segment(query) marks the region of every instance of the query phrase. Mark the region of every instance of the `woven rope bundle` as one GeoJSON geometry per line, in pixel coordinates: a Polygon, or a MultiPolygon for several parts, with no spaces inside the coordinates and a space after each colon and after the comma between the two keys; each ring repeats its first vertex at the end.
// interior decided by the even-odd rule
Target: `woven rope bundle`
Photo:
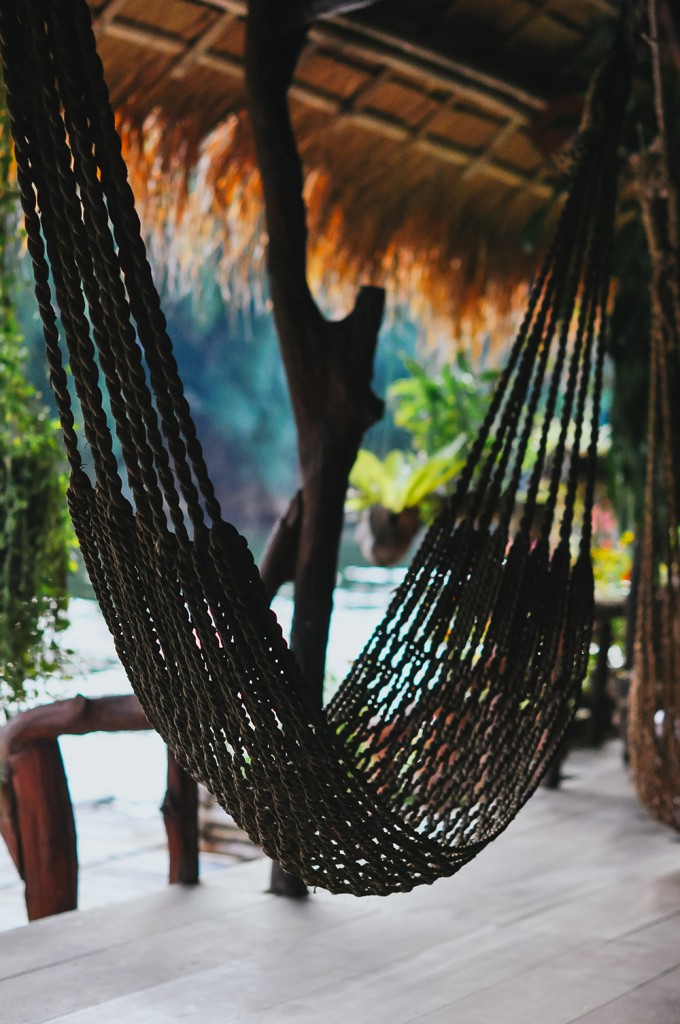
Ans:
{"type": "Polygon", "coordinates": [[[325,714],[307,703],[300,673],[266,601],[255,565],[242,537],[222,520],[187,405],[142,243],[85,0],[28,0],[0,8],[3,58],[27,231],[50,368],[71,469],[70,509],[90,576],[122,661],[149,719],[188,770],[209,788],[264,851],[311,884],[358,894],[398,892],[455,872],[506,827],[537,786],[572,716],[586,667],[592,622],[593,583],[589,552],[615,190],[617,140],[627,95],[628,68],[625,47],[616,48],[596,78],[580,139],[572,184],[554,241],[535,284],[504,374],[451,501],[428,532],[384,619],[325,714]],[[78,435],[64,360],[68,360],[84,426],[85,446],[78,435]],[[522,491],[521,522],[511,537],[510,524],[522,491]],[[114,423],[123,464],[115,456],[109,424],[114,423]],[[63,330],[65,352],[53,305],[52,286],[63,330]]]}
{"type": "Polygon", "coordinates": [[[634,658],[628,717],[628,740],[633,778],[641,800],[654,817],[680,832],[680,551],[676,502],[678,475],[677,459],[678,437],[672,409],[680,378],[680,275],[677,194],[670,180],[663,144],[638,164],[639,195],[652,264],[650,357],[645,516],[641,545],[634,658]]]}

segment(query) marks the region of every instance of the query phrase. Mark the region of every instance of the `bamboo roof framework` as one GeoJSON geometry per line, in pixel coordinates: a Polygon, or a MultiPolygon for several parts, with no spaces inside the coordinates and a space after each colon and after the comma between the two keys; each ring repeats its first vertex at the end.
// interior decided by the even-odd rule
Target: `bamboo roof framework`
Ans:
{"type": "MultiPolygon", "coordinates": [[[[310,221],[310,278],[335,296],[335,312],[345,303],[344,278],[388,285],[388,294],[407,295],[423,318],[430,308],[457,324],[487,291],[487,319],[492,323],[524,298],[516,289],[534,269],[533,241],[522,236],[528,224],[554,221],[553,201],[560,174],[552,157],[578,122],[585,83],[603,48],[596,28],[610,22],[618,7],[612,0],[426,1],[416,4],[401,0],[315,23],[290,91],[293,123],[308,177],[310,221]]],[[[91,4],[98,41],[114,104],[136,128],[151,114],[160,152],[143,155],[144,141],[130,131],[126,154],[144,220],[174,222],[173,263],[188,262],[188,238],[202,239],[209,249],[232,247],[232,264],[243,254],[252,265],[262,251],[258,188],[246,118],[243,55],[246,7],[242,0],[110,0],[91,4]],[[197,166],[202,142],[217,130],[210,147],[211,170],[205,179],[216,195],[211,226],[185,210],[186,195],[179,200],[181,218],[186,215],[186,246],[171,206],[182,186],[177,180],[197,166]],[[235,194],[243,201],[239,218],[251,219],[248,241],[225,241],[220,225],[235,194]],[[148,195],[149,169],[160,164],[165,171],[153,197],[148,195]],[[181,124],[185,168],[178,170],[176,126],[181,124]]]]}

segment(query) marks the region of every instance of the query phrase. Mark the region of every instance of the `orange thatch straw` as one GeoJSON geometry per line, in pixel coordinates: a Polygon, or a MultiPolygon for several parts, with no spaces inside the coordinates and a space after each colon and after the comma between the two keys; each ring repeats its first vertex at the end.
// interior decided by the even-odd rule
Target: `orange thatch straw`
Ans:
{"type": "MultiPolygon", "coordinates": [[[[439,347],[463,347],[474,356],[487,335],[493,348],[503,346],[516,325],[526,292],[527,261],[515,258],[509,262],[490,257],[483,245],[437,218],[406,210],[401,223],[387,222],[367,195],[335,195],[330,170],[317,166],[306,171],[305,190],[309,229],[308,270],[310,286],[328,315],[342,316],[352,305],[358,284],[379,284],[387,289],[387,316],[404,315],[422,325],[423,338],[439,347]]],[[[266,241],[262,192],[248,131],[241,116],[233,115],[200,140],[190,121],[169,122],[156,111],[138,125],[126,111],[117,116],[125,157],[154,266],[171,292],[179,296],[200,290],[202,268],[212,267],[226,302],[231,307],[265,309],[268,301],[264,260],[266,241]]]]}

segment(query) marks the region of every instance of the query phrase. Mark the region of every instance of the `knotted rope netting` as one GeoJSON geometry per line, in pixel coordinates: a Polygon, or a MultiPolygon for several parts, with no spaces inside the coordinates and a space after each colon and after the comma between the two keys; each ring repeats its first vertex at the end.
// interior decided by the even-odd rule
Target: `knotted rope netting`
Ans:
{"type": "Polygon", "coordinates": [[[654,300],[650,368],[650,404],[648,434],[646,513],[641,546],[634,659],[630,693],[627,732],[632,774],[641,801],[655,818],[680,831],[680,556],[676,507],[676,437],[671,418],[671,392],[677,389],[680,354],[679,317],[673,328],[654,300]]]}
{"type": "Polygon", "coordinates": [[[335,891],[386,894],[454,873],[503,830],[531,795],[559,745],[576,705],[587,662],[593,611],[593,582],[589,552],[615,193],[617,140],[627,95],[628,64],[624,45],[615,49],[596,78],[579,139],[573,179],[552,245],[532,290],[525,318],[453,498],[430,528],[388,612],[325,713],[308,703],[298,668],[266,600],[255,565],[242,537],[222,520],[186,401],[145,254],[85,0],[27,0],[0,4],[3,59],[23,208],[49,362],[71,473],[68,501],[88,571],[120,657],[150,721],[191,774],[203,782],[266,853],[308,882],[335,891]],[[113,423],[122,455],[119,466],[109,426],[113,423]],[[519,526],[510,537],[510,523],[519,508],[519,526]]]}
{"type": "MultiPolygon", "coordinates": [[[[680,217],[677,188],[669,166],[660,81],[656,82],[659,137],[653,149],[637,161],[639,197],[651,261],[651,316],[645,512],[641,541],[634,655],[628,718],[628,743],[632,774],[640,799],[654,817],[680,832],[680,544],[677,508],[678,482],[678,429],[675,409],[680,381],[680,217]]],[[[650,37],[658,39],[654,5],[650,4],[650,37]]]]}

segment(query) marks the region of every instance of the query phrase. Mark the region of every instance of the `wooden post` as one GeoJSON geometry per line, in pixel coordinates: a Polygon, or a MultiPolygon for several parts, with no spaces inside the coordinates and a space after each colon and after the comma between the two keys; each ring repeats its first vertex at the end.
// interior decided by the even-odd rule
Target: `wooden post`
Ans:
{"type": "MultiPolygon", "coordinates": [[[[58,736],[84,734],[99,731],[140,731],[150,727],[137,698],[131,695],[88,699],[81,696],[31,709],[15,716],[0,731],[0,831],[26,887],[26,904],[30,920],[76,908],[78,869],[76,831],[70,794],[58,743],[58,736]]],[[[168,787],[162,807],[168,840],[170,865],[169,881],[187,884],[198,882],[198,786],[180,767],[168,750],[168,787]]]]}
{"type": "MultiPolygon", "coordinates": [[[[383,289],[362,287],[353,310],[343,321],[329,322],[323,317],[308,288],[306,264],[307,233],[302,169],[288,111],[287,92],[307,35],[303,29],[287,28],[267,0],[250,0],[245,56],[250,112],[264,193],[268,233],[268,268],[276,324],[297,430],[302,486],[295,537],[296,549],[294,562],[295,606],[290,642],[306,678],[310,701],[322,703],[326,651],[348,477],[365,430],[382,416],[383,404],[370,390],[373,363],[384,303],[383,289]]],[[[306,891],[300,882],[275,869],[272,876],[272,891],[298,896],[306,891]]]]}
{"type": "Polygon", "coordinates": [[[75,824],[69,790],[58,742],[54,739],[45,739],[31,744],[9,757],[7,778],[3,784],[3,812],[0,816],[0,830],[5,838],[20,875],[25,884],[25,896],[28,918],[32,920],[75,909],[77,904],[78,867],[75,824]]]}
{"type": "Polygon", "coordinates": [[[591,678],[591,715],[588,732],[591,745],[595,747],[600,747],[605,739],[607,731],[611,724],[612,710],[612,702],[607,692],[608,668],[608,656],[612,641],[612,609],[605,608],[600,610],[598,634],[597,632],[599,648],[594,671],[591,678]]]}
{"type": "Polygon", "coordinates": [[[168,748],[167,790],[161,808],[163,815],[168,842],[169,860],[169,883],[174,884],[179,883],[187,885],[197,884],[199,880],[198,790],[197,783],[180,766],[168,748]]]}

